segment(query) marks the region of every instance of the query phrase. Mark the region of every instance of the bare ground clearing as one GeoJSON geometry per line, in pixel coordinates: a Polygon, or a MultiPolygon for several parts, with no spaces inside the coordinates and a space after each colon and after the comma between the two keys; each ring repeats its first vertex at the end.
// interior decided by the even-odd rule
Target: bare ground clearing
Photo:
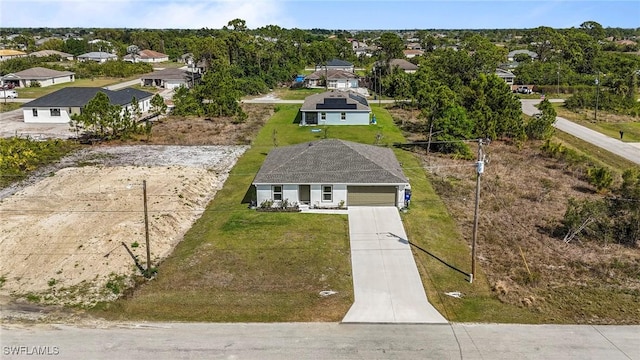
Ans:
{"type": "MultiPolygon", "coordinates": [[[[640,324],[640,249],[613,244],[595,243],[580,237],[569,243],[562,242],[563,234],[558,229],[570,198],[591,198],[602,197],[567,165],[542,155],[540,149],[541,143],[531,142],[521,148],[501,142],[493,142],[486,149],[490,160],[483,175],[481,192],[478,249],[479,263],[500,301],[528,308],[540,314],[546,322],[596,323],[603,324],[640,324]]],[[[434,154],[427,157],[425,150],[417,149],[418,154],[429,169],[430,177],[435,189],[445,202],[450,213],[457,223],[461,233],[470,245],[472,233],[476,178],[472,161],[455,160],[434,154]]],[[[395,119],[403,119],[407,138],[422,141],[426,129],[420,129],[419,122],[410,111],[390,109],[395,119]]]]}
{"type": "Polygon", "coordinates": [[[89,305],[98,301],[112,299],[125,291],[129,276],[138,273],[133,259],[122,244],[126,244],[142,266],[146,268],[146,257],[142,181],[147,180],[147,191],[152,264],[156,264],[168,255],[225,181],[229,171],[241,154],[246,150],[246,146],[194,146],[144,146],[95,147],[82,150],[58,163],[60,169],[32,179],[22,188],[16,187],[6,190],[0,204],[0,275],[4,279],[0,295],[19,295],[44,303],[89,305]]]}

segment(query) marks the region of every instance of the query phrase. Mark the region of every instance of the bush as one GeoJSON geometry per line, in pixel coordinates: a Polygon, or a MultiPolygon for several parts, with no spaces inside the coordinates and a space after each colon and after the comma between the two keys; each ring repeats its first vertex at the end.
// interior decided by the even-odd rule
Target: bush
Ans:
{"type": "Polygon", "coordinates": [[[609,189],[613,182],[613,177],[612,172],[608,169],[603,167],[599,167],[593,168],[593,167],[588,169],[587,173],[587,177],[590,184],[596,187],[598,192],[603,192],[609,189]]]}

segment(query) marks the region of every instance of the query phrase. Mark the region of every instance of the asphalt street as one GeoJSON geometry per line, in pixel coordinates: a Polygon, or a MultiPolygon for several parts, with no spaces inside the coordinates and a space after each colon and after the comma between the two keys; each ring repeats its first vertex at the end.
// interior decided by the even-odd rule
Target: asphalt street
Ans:
{"type": "Polygon", "coordinates": [[[313,323],[239,324],[132,323],[128,324],[113,324],[104,328],[70,326],[66,325],[1,326],[2,359],[154,359],[372,359],[604,359],[640,359],[640,326],[515,325],[481,324],[442,324],[406,325],[313,323]],[[43,356],[34,356],[39,351],[43,356]]]}
{"type": "MultiPolygon", "coordinates": [[[[558,129],[624,158],[637,164],[640,164],[640,147],[635,146],[607,136],[598,132],[577,124],[561,117],[557,117],[554,126],[558,129]]],[[[532,115],[539,112],[535,106],[540,103],[540,99],[521,99],[523,113],[528,115],[532,115]]]]}

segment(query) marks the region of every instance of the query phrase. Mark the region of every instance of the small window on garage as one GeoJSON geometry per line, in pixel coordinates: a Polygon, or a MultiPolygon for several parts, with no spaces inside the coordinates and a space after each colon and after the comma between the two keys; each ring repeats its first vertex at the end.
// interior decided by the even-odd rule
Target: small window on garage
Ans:
{"type": "Polygon", "coordinates": [[[60,109],[58,108],[54,108],[50,109],[50,116],[60,116],[60,109]]]}
{"type": "Polygon", "coordinates": [[[38,117],[38,110],[36,109],[32,109],[32,113],[33,117],[38,117]]]}
{"type": "Polygon", "coordinates": [[[323,112],[321,114],[321,120],[326,120],[326,114],[327,113],[323,112]]]}
{"type": "Polygon", "coordinates": [[[272,192],[273,200],[276,201],[281,201],[282,199],[282,186],[280,185],[275,185],[273,186],[272,187],[272,192]]]}
{"type": "Polygon", "coordinates": [[[328,185],[323,185],[322,188],[322,201],[325,202],[331,202],[332,200],[332,186],[328,185]]]}
{"type": "Polygon", "coordinates": [[[347,113],[343,112],[341,114],[341,121],[346,121],[346,114],[347,113]]]}

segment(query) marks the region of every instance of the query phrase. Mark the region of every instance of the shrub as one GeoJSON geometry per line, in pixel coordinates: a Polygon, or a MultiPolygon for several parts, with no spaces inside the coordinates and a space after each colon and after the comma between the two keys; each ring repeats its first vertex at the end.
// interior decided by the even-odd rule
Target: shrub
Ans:
{"type": "Polygon", "coordinates": [[[588,181],[591,185],[595,186],[598,192],[602,192],[609,189],[613,182],[613,176],[610,170],[606,168],[602,167],[598,167],[594,168],[588,168],[587,175],[588,181]]]}

